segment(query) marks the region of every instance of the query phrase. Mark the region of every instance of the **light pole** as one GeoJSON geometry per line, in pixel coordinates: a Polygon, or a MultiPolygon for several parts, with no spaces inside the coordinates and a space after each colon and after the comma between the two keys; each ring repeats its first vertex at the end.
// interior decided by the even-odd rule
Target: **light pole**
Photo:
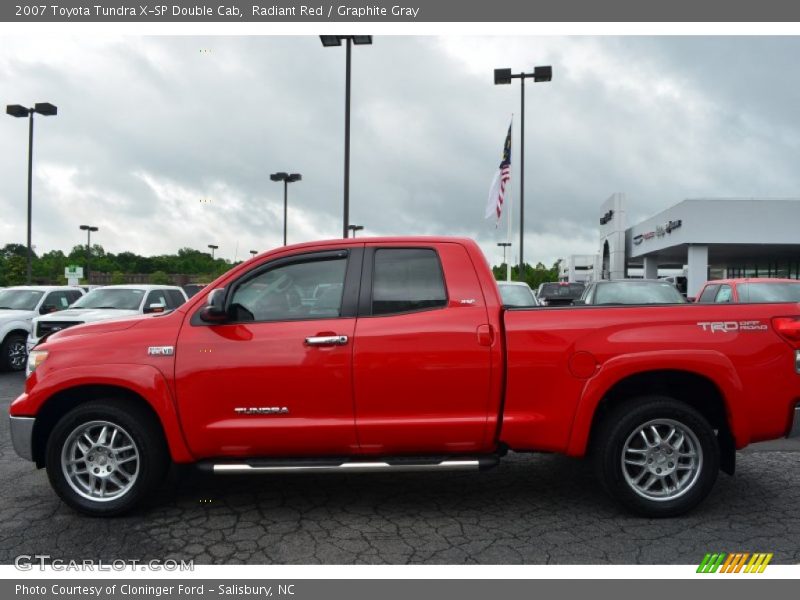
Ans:
{"type": "Polygon", "coordinates": [[[349,182],[350,160],[350,113],[351,69],[351,45],[372,45],[372,35],[352,35],[348,36],[336,35],[322,35],[320,37],[323,47],[333,47],[342,45],[342,40],[346,41],[345,116],[344,183],[343,237],[348,238],[349,214],[349,182]]]}
{"type": "Polygon", "coordinates": [[[219,246],[218,245],[210,244],[208,246],[211,250],[212,261],[214,260],[215,252],[215,250],[219,248],[219,246]]]}
{"type": "Polygon", "coordinates": [[[524,136],[525,118],[525,78],[533,78],[535,82],[548,82],[552,80],[552,66],[535,66],[533,73],[524,73],[512,74],[510,68],[494,69],[494,85],[510,84],[512,79],[521,79],[521,118],[520,141],[520,245],[519,253],[520,279],[524,281],[524,258],[523,254],[524,244],[524,154],[525,140],[524,136]]]}
{"type": "Polygon", "coordinates": [[[29,108],[19,105],[7,105],[6,113],[16,118],[29,117],[29,123],[28,174],[27,207],[27,283],[30,284],[32,280],[32,253],[31,234],[32,212],[32,168],[33,148],[34,112],[44,116],[55,116],[57,113],[57,107],[50,103],[45,102],[43,103],[36,103],[33,108],[29,108]]]}
{"type": "Polygon", "coordinates": [[[254,258],[257,255],[258,251],[256,250],[250,250],[249,252],[254,258]]]}
{"type": "Polygon", "coordinates": [[[352,237],[355,238],[356,236],[356,232],[364,229],[364,225],[356,225],[350,224],[352,225],[348,225],[348,230],[353,232],[352,233],[352,237]]]}
{"type": "Polygon", "coordinates": [[[283,231],[283,245],[287,246],[287,225],[288,203],[288,184],[291,183],[302,180],[301,174],[297,173],[289,174],[285,172],[278,172],[270,175],[270,179],[275,182],[282,181],[284,184],[284,208],[283,231]]]}
{"type": "Polygon", "coordinates": [[[501,242],[496,244],[503,249],[503,261],[506,266],[506,281],[511,281],[511,267],[509,262],[506,262],[506,250],[512,245],[511,242],[501,242]]]}
{"type": "Polygon", "coordinates": [[[87,231],[87,243],[86,266],[86,280],[88,285],[90,282],[90,268],[91,246],[91,232],[96,232],[100,229],[98,227],[87,225],[80,225],[78,229],[87,231]]]}

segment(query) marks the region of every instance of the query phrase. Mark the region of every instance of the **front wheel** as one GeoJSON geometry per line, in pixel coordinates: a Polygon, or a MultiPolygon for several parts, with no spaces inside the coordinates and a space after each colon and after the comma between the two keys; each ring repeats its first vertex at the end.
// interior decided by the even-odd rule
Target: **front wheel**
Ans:
{"type": "Polygon", "coordinates": [[[128,511],[138,504],[163,478],[169,459],[163,436],[154,417],[136,404],[112,399],[105,401],[92,401],[79,405],[59,420],[49,437],[46,450],[46,468],[51,485],[65,503],[77,510],[93,516],[113,516],[128,511]]]}
{"type": "Polygon", "coordinates": [[[11,371],[20,371],[25,370],[27,359],[26,337],[21,334],[12,333],[7,336],[0,345],[0,365],[4,370],[11,371]]]}
{"type": "Polygon", "coordinates": [[[627,507],[640,514],[651,517],[666,517],[679,515],[692,509],[708,495],[716,480],[719,468],[719,446],[713,429],[704,416],[687,404],[668,397],[650,396],[633,400],[618,407],[605,418],[599,429],[595,446],[598,474],[609,493],[627,507]]]}

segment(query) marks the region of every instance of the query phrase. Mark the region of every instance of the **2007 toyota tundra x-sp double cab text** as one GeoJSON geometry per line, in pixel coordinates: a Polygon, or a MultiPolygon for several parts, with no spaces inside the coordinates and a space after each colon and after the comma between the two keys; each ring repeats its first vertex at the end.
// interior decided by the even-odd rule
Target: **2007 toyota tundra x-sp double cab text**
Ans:
{"type": "Polygon", "coordinates": [[[474,469],[494,466],[507,450],[555,452],[592,458],[608,491],[630,509],[651,517],[677,515],[695,506],[709,493],[720,469],[732,474],[737,450],[752,442],[800,434],[800,307],[795,303],[734,305],[680,305],[504,309],[489,267],[478,246],[470,240],[446,238],[369,238],[310,243],[277,249],[240,264],[172,313],[75,326],[52,335],[30,353],[26,391],[9,407],[15,451],[46,469],[52,486],[68,505],[92,515],[114,515],[131,508],[159,483],[170,462],[196,464],[217,473],[343,472],[474,469]]]}

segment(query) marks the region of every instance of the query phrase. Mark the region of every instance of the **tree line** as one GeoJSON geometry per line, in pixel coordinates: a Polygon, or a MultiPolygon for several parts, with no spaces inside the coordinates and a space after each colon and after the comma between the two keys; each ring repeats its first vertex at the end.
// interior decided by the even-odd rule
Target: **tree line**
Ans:
{"type": "MultiPolygon", "coordinates": [[[[200,282],[210,282],[236,264],[222,258],[212,258],[210,253],[190,248],[181,248],[177,253],[154,256],[142,256],[132,252],[107,253],[101,245],[93,244],[91,254],[91,272],[111,274],[111,284],[127,283],[126,276],[132,274],[148,274],[151,283],[164,284],[169,283],[169,274],[182,274],[191,275],[193,280],[200,282]]],[[[86,245],[77,245],[67,254],[60,250],[54,250],[38,255],[34,252],[32,262],[32,279],[35,284],[65,284],[64,269],[72,265],[86,267],[86,245]]],[[[26,265],[27,249],[25,245],[10,243],[0,249],[0,286],[23,285],[26,281],[26,265]]],[[[533,266],[526,263],[522,279],[518,265],[512,266],[512,281],[525,280],[535,291],[542,282],[558,281],[559,267],[558,261],[549,268],[540,262],[533,266]]],[[[496,280],[504,280],[506,276],[506,264],[492,267],[496,280]]]]}
{"type": "MultiPolygon", "coordinates": [[[[152,283],[167,283],[169,279],[168,274],[187,274],[197,281],[209,282],[229,269],[235,264],[223,258],[212,258],[210,253],[188,248],[181,248],[177,254],[152,256],[142,256],[132,252],[107,253],[101,245],[93,244],[91,252],[91,272],[111,274],[111,283],[126,283],[126,274],[149,274],[152,283]]],[[[32,279],[34,284],[65,284],[66,280],[64,276],[65,268],[72,265],[86,268],[86,245],[77,245],[67,254],[60,250],[53,250],[39,255],[34,251],[32,259],[32,279]]],[[[23,285],[26,281],[27,248],[23,244],[6,244],[0,251],[0,286],[23,285]]]]}

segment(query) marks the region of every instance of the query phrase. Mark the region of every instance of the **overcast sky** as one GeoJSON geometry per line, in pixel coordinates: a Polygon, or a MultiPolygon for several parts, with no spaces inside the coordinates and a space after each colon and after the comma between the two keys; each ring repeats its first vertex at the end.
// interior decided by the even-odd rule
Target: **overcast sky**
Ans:
{"type": "MultiPolygon", "coordinates": [[[[351,223],[364,224],[369,235],[441,234],[477,237],[492,262],[500,262],[495,244],[505,238],[505,227],[483,219],[488,189],[499,162],[508,121],[515,112],[513,191],[516,199],[519,177],[519,85],[493,86],[494,67],[530,70],[536,63],[553,65],[553,82],[526,85],[526,261],[551,263],[561,255],[597,252],[599,205],[613,192],[626,192],[629,225],[688,197],[800,197],[800,82],[797,65],[800,37],[439,37],[383,36],[353,51],[351,223]]],[[[33,242],[38,253],[85,243],[79,224],[100,226],[93,239],[112,252],[129,250],[148,255],[219,244],[218,256],[242,259],[250,249],[266,250],[282,243],[282,186],[268,180],[272,171],[302,172],[303,181],[289,186],[289,243],[341,235],[343,162],[344,48],[323,48],[317,37],[125,37],[103,38],[3,37],[0,41],[0,103],[52,102],[58,106],[59,116],[35,119],[33,242]]],[[[4,115],[0,120],[0,243],[25,242],[27,123],[4,115]]]]}

